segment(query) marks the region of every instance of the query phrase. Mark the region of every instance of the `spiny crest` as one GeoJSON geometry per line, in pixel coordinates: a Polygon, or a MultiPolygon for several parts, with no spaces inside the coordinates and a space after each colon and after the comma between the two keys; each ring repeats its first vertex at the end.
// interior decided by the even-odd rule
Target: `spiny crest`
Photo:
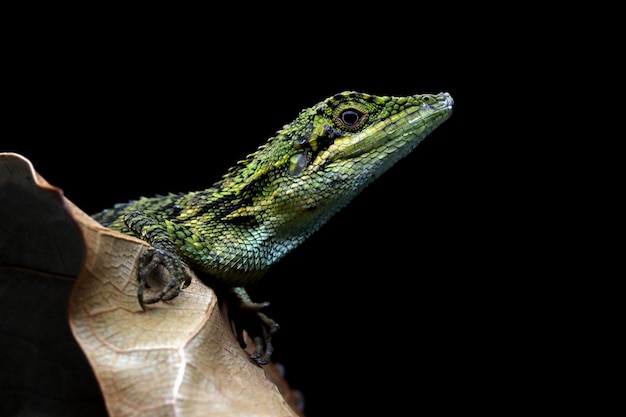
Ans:
{"type": "Polygon", "coordinates": [[[305,142],[312,132],[314,117],[318,112],[318,108],[325,103],[321,101],[312,107],[301,110],[296,119],[292,122],[283,126],[281,130],[277,131],[275,136],[271,137],[263,144],[258,147],[255,152],[249,154],[243,159],[238,161],[235,165],[230,167],[226,174],[222,178],[220,183],[223,187],[229,184],[234,180],[239,180],[265,171],[272,166],[276,166],[287,162],[292,154],[289,150],[298,148],[305,142]]]}

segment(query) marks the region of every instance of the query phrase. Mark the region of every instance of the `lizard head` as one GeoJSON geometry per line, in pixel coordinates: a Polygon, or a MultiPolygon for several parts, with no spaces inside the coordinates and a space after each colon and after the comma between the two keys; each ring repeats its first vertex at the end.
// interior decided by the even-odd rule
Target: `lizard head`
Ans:
{"type": "Polygon", "coordinates": [[[301,111],[294,121],[284,127],[273,137],[223,178],[221,188],[229,188],[233,194],[248,195],[247,202],[231,213],[229,217],[259,215],[273,219],[273,224],[294,236],[296,228],[299,234],[308,235],[370,183],[412,150],[431,132],[449,118],[452,112],[453,100],[449,93],[415,95],[402,97],[379,96],[355,92],[342,92],[301,111]]]}
{"type": "Polygon", "coordinates": [[[359,177],[366,181],[375,179],[388,167],[407,154],[423,139],[450,116],[452,112],[453,99],[448,93],[415,95],[406,97],[378,96],[354,92],[345,92],[335,95],[309,109],[302,111],[299,116],[292,124],[285,127],[281,133],[291,139],[297,149],[291,157],[288,171],[290,175],[312,175],[316,172],[343,172],[343,167],[357,165],[360,170],[359,177]]]}

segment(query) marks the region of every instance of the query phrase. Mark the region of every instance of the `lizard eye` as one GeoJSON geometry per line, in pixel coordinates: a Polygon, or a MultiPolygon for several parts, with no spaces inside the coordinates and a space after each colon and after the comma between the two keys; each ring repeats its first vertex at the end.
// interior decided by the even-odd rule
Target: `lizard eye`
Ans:
{"type": "Polygon", "coordinates": [[[362,115],[353,110],[346,110],[340,114],[340,120],[344,125],[348,126],[352,126],[356,125],[359,121],[362,115]]]}
{"type": "Polygon", "coordinates": [[[338,127],[344,130],[351,132],[356,130],[363,126],[367,120],[367,113],[357,108],[351,107],[345,108],[345,107],[335,113],[334,117],[335,123],[338,127]]]}
{"type": "Polygon", "coordinates": [[[366,122],[367,118],[367,114],[357,109],[353,108],[349,108],[341,111],[335,117],[335,122],[342,128],[349,131],[353,131],[358,129],[366,122]]]}

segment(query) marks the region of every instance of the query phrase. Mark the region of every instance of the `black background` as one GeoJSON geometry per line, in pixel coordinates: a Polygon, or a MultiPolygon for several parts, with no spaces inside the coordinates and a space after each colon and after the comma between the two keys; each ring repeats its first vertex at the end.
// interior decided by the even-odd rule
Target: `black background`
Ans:
{"type": "Polygon", "coordinates": [[[0,143],[0,151],[15,151],[30,159],[37,171],[85,212],[92,213],[139,196],[207,188],[231,165],[252,151],[301,110],[339,91],[353,90],[383,95],[448,92],[455,98],[455,114],[411,153],[388,171],[313,236],[272,268],[260,283],[248,289],[256,301],[271,301],[268,313],[282,325],[275,339],[274,360],[284,365],[288,382],[305,396],[307,417],[350,412],[356,415],[384,406],[390,415],[407,409],[485,409],[496,391],[501,398],[512,394],[504,387],[528,356],[518,356],[519,350],[534,350],[515,335],[525,330],[515,305],[526,285],[523,261],[510,261],[507,248],[512,230],[520,225],[506,213],[513,202],[508,193],[516,180],[502,173],[512,152],[503,139],[508,132],[493,121],[506,102],[501,89],[508,76],[486,48],[494,33],[477,34],[471,30],[452,30],[444,20],[405,21],[396,13],[381,20],[374,13],[363,20],[330,19],[313,23],[262,23],[245,28],[235,25],[219,30],[198,24],[169,26],[158,23],[136,30],[103,24],[93,31],[88,21],[38,32],[22,30],[7,62],[5,128],[0,143]]]}

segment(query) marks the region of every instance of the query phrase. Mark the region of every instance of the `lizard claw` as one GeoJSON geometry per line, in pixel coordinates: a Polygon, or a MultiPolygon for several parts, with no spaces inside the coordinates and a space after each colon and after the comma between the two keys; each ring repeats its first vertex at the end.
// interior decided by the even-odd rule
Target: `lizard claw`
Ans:
{"type": "Polygon", "coordinates": [[[263,308],[268,306],[269,302],[257,303],[253,302],[243,287],[234,287],[230,289],[229,297],[226,300],[234,303],[233,308],[229,308],[230,321],[239,343],[244,350],[247,346],[243,331],[244,329],[254,344],[254,350],[249,358],[259,365],[264,365],[268,363],[273,352],[272,337],[274,333],[279,330],[279,324],[260,311],[263,308]],[[241,324],[241,331],[237,330],[237,324],[241,324]]]}
{"type": "Polygon", "coordinates": [[[260,365],[264,365],[268,363],[273,352],[272,335],[279,329],[279,325],[273,320],[268,317],[263,313],[257,310],[256,315],[262,325],[258,327],[262,335],[253,337],[255,348],[254,353],[250,355],[251,359],[260,365]]]}
{"type": "Polygon", "coordinates": [[[181,289],[185,288],[191,283],[191,277],[186,268],[177,257],[165,250],[153,247],[148,247],[141,255],[139,259],[138,286],[138,301],[143,310],[146,310],[146,304],[152,304],[161,301],[167,301],[172,299],[179,295],[181,289]],[[144,300],[144,292],[145,288],[150,288],[147,282],[148,277],[159,265],[163,266],[169,273],[170,279],[156,295],[144,300]]]}

